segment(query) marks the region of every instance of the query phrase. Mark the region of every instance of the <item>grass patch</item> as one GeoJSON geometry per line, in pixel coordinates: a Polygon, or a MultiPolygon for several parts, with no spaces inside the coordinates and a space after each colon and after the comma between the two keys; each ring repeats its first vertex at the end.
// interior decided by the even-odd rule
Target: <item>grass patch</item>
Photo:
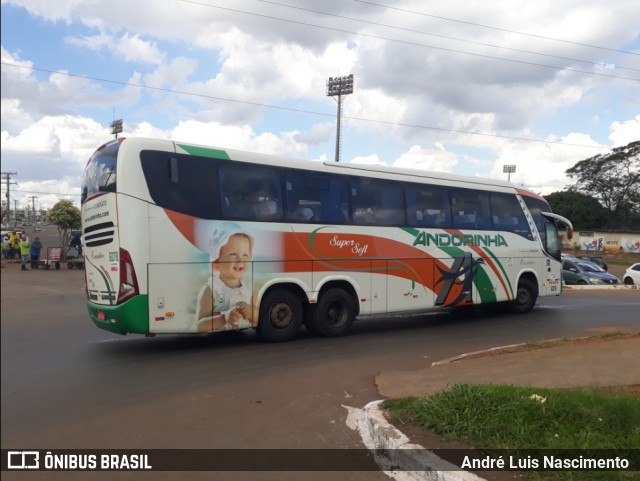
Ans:
{"type": "MultiPolygon", "coordinates": [[[[625,451],[637,450],[640,446],[640,400],[637,390],[608,390],[597,388],[555,389],[521,387],[509,385],[473,385],[459,384],[428,397],[387,400],[384,404],[394,422],[418,425],[436,434],[446,441],[462,441],[485,451],[508,449],[518,456],[526,457],[528,452],[540,449],[556,449],[560,450],[583,449],[587,450],[610,449],[625,451]],[[534,395],[541,396],[545,401],[531,399],[534,395]]],[[[624,480],[637,479],[638,473],[603,471],[590,472],[564,471],[522,472],[528,479],[551,480],[624,480]]]]}

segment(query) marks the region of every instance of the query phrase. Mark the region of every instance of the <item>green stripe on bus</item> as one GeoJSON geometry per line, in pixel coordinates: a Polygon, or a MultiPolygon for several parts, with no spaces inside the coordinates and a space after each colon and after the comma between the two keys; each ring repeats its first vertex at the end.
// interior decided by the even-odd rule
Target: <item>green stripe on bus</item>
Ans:
{"type": "Polygon", "coordinates": [[[176,144],[190,154],[205,157],[220,159],[230,160],[230,158],[226,151],[223,150],[199,147],[183,144],[176,144]]]}
{"type": "MultiPolygon", "coordinates": [[[[482,302],[496,302],[496,296],[493,284],[485,270],[484,269],[477,269],[473,281],[476,286],[482,302]]],[[[465,255],[465,251],[456,247],[439,247],[439,249],[452,258],[465,255]]],[[[407,227],[402,229],[416,238],[421,232],[419,229],[407,227]]],[[[496,258],[491,254],[494,259],[496,258]]]]}
{"type": "MultiPolygon", "coordinates": [[[[475,274],[473,280],[482,303],[492,302],[496,302],[496,295],[494,290],[494,286],[484,267],[481,268],[475,267],[475,274]]],[[[465,251],[456,247],[441,247],[441,250],[451,257],[461,257],[465,255],[465,251]]]]}
{"type": "Polygon", "coordinates": [[[90,316],[95,325],[100,328],[109,331],[120,334],[134,333],[141,334],[145,334],[149,332],[149,320],[148,295],[138,295],[117,306],[101,305],[88,301],[87,305],[90,316]],[[105,320],[100,320],[98,313],[103,313],[100,317],[104,317],[105,320]]]}
{"type": "Polygon", "coordinates": [[[513,287],[510,279],[502,263],[498,257],[488,248],[485,247],[484,250],[489,253],[492,258],[496,264],[500,269],[503,275],[503,278],[507,284],[509,288],[510,292],[510,298],[513,299],[514,297],[513,287]]]}

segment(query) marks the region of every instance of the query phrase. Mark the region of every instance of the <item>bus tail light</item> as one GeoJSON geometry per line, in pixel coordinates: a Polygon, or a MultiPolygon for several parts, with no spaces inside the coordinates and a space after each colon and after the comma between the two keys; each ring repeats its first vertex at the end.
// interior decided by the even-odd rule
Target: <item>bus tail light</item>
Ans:
{"type": "Polygon", "coordinates": [[[119,256],[120,258],[120,284],[116,304],[120,304],[130,298],[139,294],[139,291],[137,279],[131,257],[127,250],[120,248],[119,256]]]}

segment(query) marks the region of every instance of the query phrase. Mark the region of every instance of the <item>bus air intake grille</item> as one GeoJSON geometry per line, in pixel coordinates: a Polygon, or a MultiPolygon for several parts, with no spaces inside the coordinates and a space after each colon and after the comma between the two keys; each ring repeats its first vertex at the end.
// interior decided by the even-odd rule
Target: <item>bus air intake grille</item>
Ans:
{"type": "Polygon", "coordinates": [[[112,243],[113,242],[115,230],[112,222],[108,222],[89,227],[90,228],[85,229],[84,236],[85,245],[88,247],[96,247],[112,243]]]}

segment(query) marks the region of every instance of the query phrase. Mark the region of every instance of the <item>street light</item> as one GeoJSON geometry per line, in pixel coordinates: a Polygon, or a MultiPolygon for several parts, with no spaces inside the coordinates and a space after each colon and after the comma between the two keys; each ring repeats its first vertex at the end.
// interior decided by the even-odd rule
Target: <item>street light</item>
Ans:
{"type": "Polygon", "coordinates": [[[511,173],[515,173],[516,171],[516,165],[512,164],[510,165],[503,165],[503,173],[507,173],[508,175],[508,181],[510,181],[510,177],[511,173]]]}
{"type": "Polygon", "coordinates": [[[337,77],[330,77],[327,83],[327,96],[333,97],[337,97],[337,125],[336,140],[335,161],[339,163],[340,157],[341,123],[341,114],[342,96],[354,93],[353,92],[353,82],[354,76],[351,74],[347,76],[337,77]]]}

